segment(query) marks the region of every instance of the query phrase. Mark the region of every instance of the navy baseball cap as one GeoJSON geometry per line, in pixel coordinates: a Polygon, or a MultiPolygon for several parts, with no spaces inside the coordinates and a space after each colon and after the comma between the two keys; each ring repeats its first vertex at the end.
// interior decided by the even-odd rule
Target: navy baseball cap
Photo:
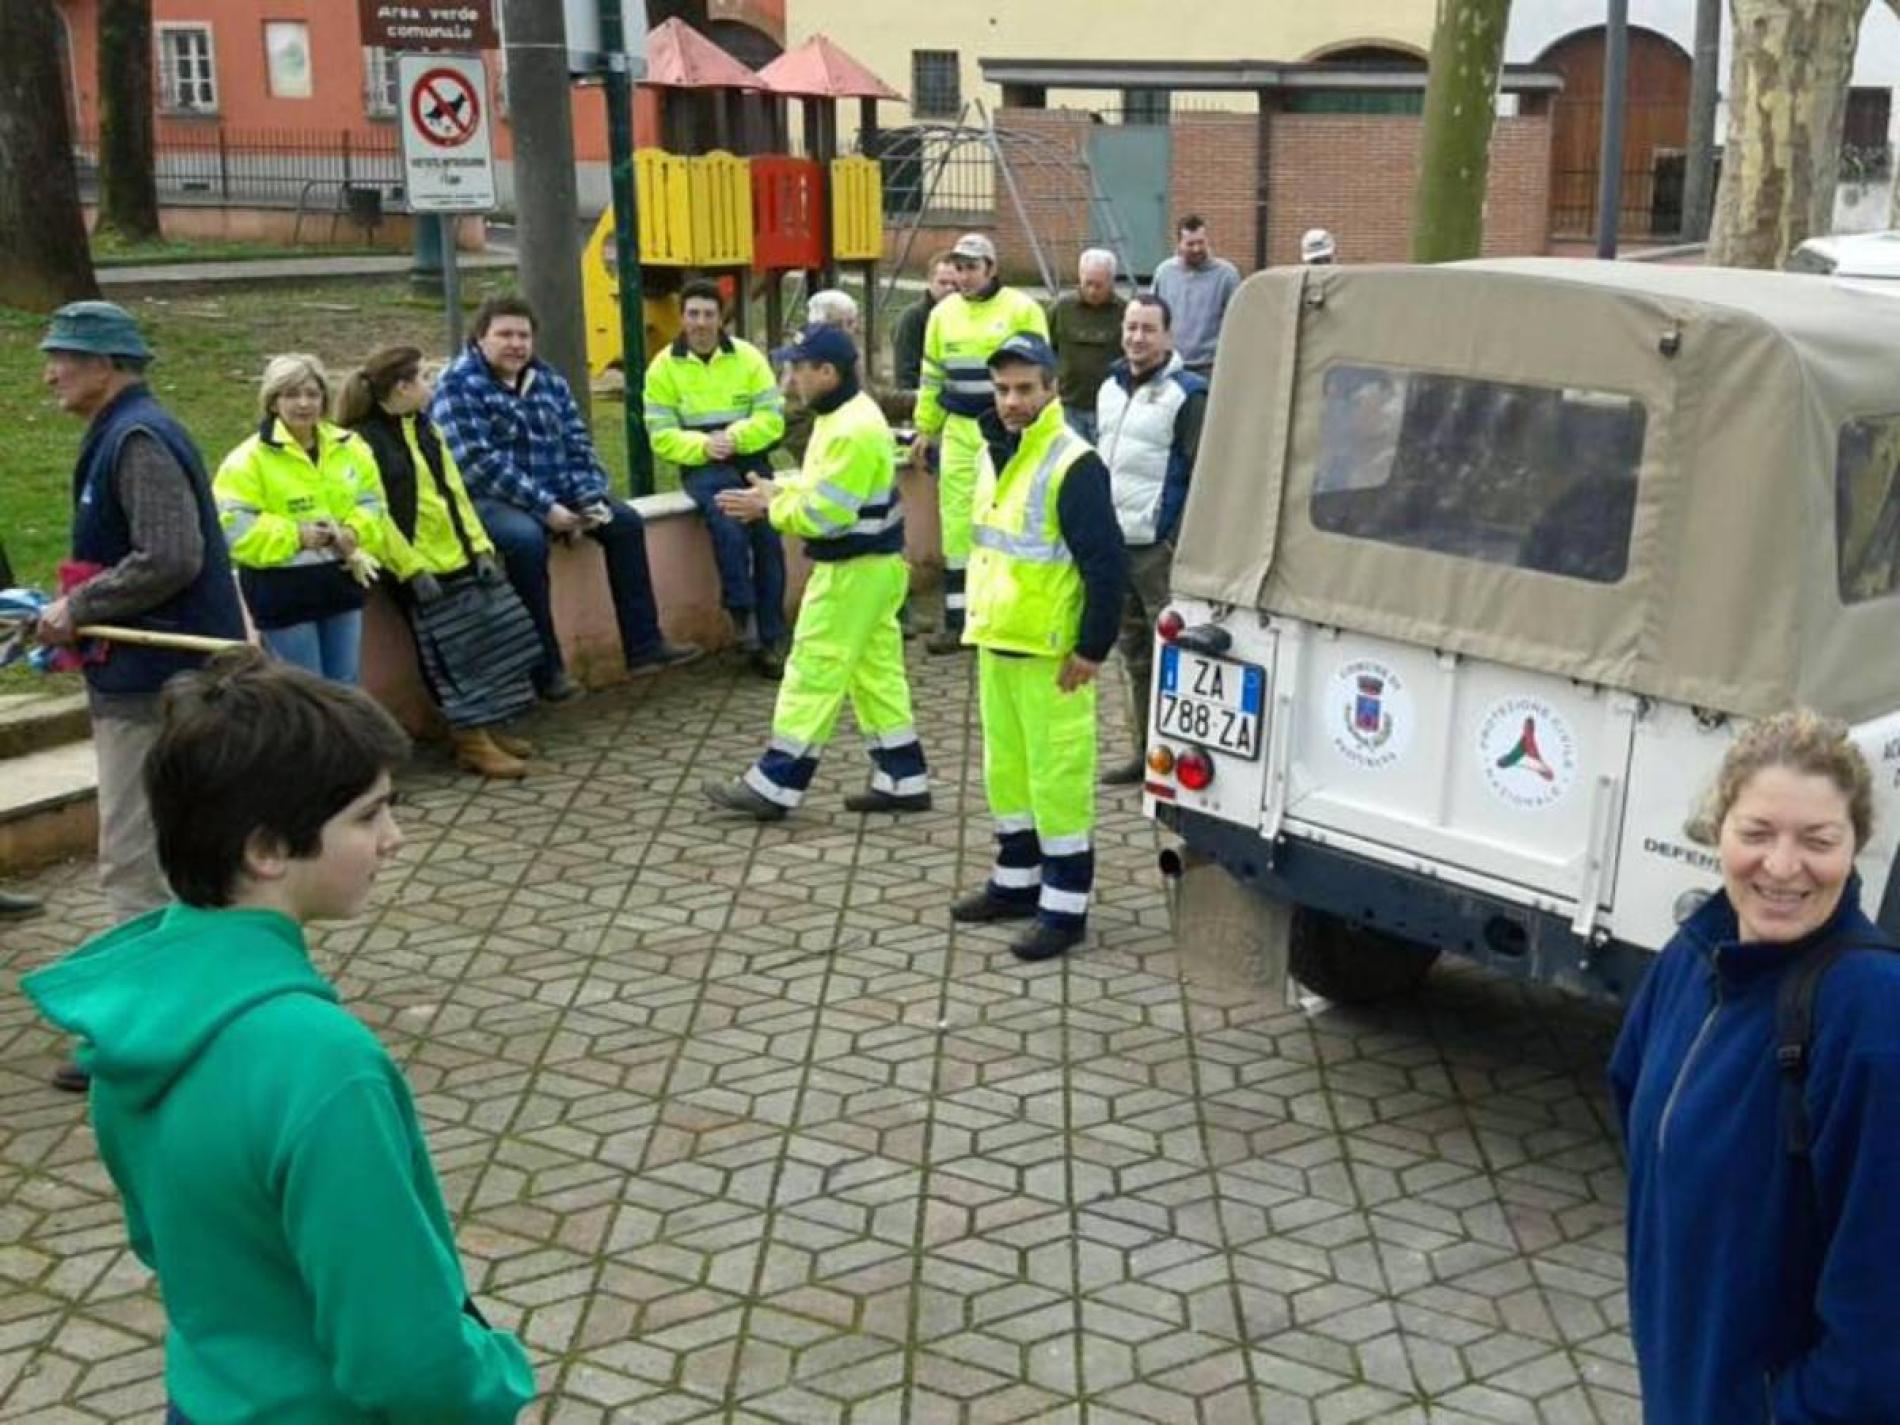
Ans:
{"type": "Polygon", "coordinates": [[[988,358],[986,364],[991,369],[1012,362],[1025,362],[1054,372],[1058,359],[1046,340],[1032,332],[1020,332],[1007,339],[988,358]]]}
{"type": "Polygon", "coordinates": [[[791,362],[828,363],[842,370],[854,367],[858,358],[856,343],[849,333],[836,326],[828,324],[814,324],[807,327],[786,350],[786,358],[791,362]]]}

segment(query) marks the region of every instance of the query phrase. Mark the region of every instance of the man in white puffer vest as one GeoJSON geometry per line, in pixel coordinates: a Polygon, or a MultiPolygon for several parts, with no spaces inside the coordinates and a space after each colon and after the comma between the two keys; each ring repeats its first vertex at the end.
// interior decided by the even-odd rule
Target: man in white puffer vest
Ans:
{"type": "Polygon", "coordinates": [[[1208,387],[1206,379],[1186,369],[1173,344],[1171,308],[1161,296],[1145,292],[1130,299],[1124,315],[1121,340],[1123,359],[1113,364],[1097,395],[1097,449],[1110,471],[1113,499],[1129,558],[1128,589],[1119,644],[1126,663],[1132,754],[1128,760],[1111,766],[1100,778],[1105,786],[1141,783],[1152,678],[1154,623],[1169,599],[1174,536],[1180,521],[1201,437],[1208,387]]]}

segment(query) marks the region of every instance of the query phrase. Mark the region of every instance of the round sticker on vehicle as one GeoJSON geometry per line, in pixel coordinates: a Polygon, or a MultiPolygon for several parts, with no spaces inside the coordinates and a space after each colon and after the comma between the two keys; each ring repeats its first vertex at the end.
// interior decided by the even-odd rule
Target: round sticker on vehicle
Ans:
{"type": "Polygon", "coordinates": [[[1377,770],[1391,767],[1403,759],[1410,743],[1416,721],[1411,693],[1400,674],[1386,664],[1373,659],[1358,659],[1341,664],[1332,677],[1328,698],[1327,723],[1333,748],[1347,761],[1362,768],[1377,770]]]}
{"type": "Polygon", "coordinates": [[[1500,799],[1514,806],[1533,809],[1550,806],[1563,798],[1575,780],[1577,767],[1577,742],[1571,728],[1556,708],[1541,699],[1527,696],[1502,699],[1491,706],[1480,727],[1478,749],[1485,781],[1500,799]]]}

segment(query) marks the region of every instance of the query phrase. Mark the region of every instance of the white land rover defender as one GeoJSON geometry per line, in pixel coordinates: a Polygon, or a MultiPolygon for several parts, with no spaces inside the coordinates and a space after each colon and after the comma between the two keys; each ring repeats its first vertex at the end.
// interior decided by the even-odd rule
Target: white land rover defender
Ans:
{"type": "Polygon", "coordinates": [[[1144,806],[1182,839],[1163,869],[1220,867],[1278,908],[1293,976],[1328,999],[1363,1000],[1411,987],[1445,949],[1519,976],[1620,996],[1718,878],[1714,856],[1683,830],[1740,723],[1798,703],[1846,719],[1878,775],[1877,838],[1859,857],[1864,905],[1892,932],[1900,921],[1900,301],[1778,273],[1533,259],[1428,267],[1272,269],[1245,282],[1226,317],[1207,425],[1174,566],[1172,606],[1159,619],[1144,806]]]}

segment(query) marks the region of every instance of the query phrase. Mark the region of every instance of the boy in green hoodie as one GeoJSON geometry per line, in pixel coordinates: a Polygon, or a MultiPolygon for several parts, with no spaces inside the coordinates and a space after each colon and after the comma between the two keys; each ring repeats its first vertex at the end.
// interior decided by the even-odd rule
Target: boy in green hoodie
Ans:
{"type": "Polygon", "coordinates": [[[24,990],[51,1021],[81,1038],[80,1063],[92,1072],[91,1116],[103,1159],[122,1196],[132,1250],[157,1274],[169,1320],[166,1371],[173,1421],[196,1425],[312,1425],[511,1422],[534,1395],[535,1380],[520,1342],[486,1324],[465,1292],[451,1227],[406,1084],[392,1060],[308,960],[303,926],[360,913],[380,867],[400,847],[389,774],[408,754],[401,729],[367,696],[240,650],[173,679],[161,697],[162,728],[145,768],[161,862],[179,902],[126,923],[24,980],[24,990]]]}

